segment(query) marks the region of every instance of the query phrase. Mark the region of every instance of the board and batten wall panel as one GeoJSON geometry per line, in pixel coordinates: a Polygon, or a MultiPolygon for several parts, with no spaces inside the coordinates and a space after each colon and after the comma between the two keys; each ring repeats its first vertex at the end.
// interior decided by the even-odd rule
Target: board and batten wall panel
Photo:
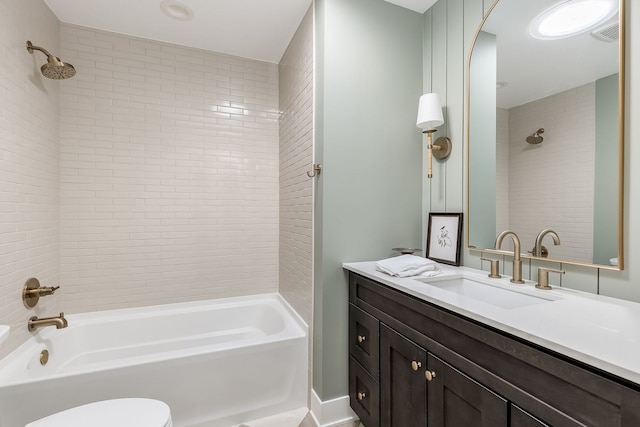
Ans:
{"type": "MultiPolygon", "coordinates": [[[[464,206],[464,100],[464,85],[460,85],[460,81],[464,81],[465,67],[459,65],[465,63],[464,44],[464,20],[451,20],[447,26],[447,71],[445,112],[448,120],[445,125],[447,129],[447,135],[455,144],[455,148],[444,164],[446,172],[445,199],[448,211],[463,212],[464,206]],[[446,196],[450,193],[452,197],[446,196]]],[[[464,0],[448,0],[447,7],[447,15],[458,16],[464,16],[464,0]]]]}
{"type": "MultiPolygon", "coordinates": [[[[440,1],[433,6],[431,12],[432,16],[430,22],[431,35],[432,39],[431,46],[431,52],[433,64],[431,68],[431,92],[439,94],[440,101],[443,106],[443,115],[445,122],[433,136],[434,140],[441,136],[447,136],[450,118],[448,114],[447,93],[447,76],[448,68],[447,55],[447,5],[448,1],[440,1]]],[[[434,158],[432,162],[433,170],[432,178],[427,178],[428,166],[423,167],[424,185],[430,186],[430,212],[443,212],[447,210],[446,199],[447,162],[439,162],[434,158]]],[[[426,136],[423,136],[424,142],[426,151],[426,136]]],[[[428,211],[425,217],[425,223],[428,218],[428,211]]],[[[424,240],[426,241],[426,234],[424,240]]]]}
{"type": "MultiPolygon", "coordinates": [[[[465,161],[466,133],[465,125],[466,105],[465,93],[467,64],[470,47],[482,19],[486,2],[482,0],[440,0],[424,14],[423,55],[423,93],[434,92],[440,94],[445,120],[445,124],[439,128],[433,137],[448,136],[452,142],[452,155],[445,161],[433,160],[433,178],[427,179],[426,150],[426,136],[423,142],[423,242],[426,242],[428,212],[464,212],[466,208],[466,165],[465,161]]],[[[471,266],[480,267],[479,256],[470,255],[467,251],[462,251],[463,262],[469,262],[471,266]]],[[[466,247],[466,238],[463,234],[463,247],[466,247]]]]}
{"type": "Polygon", "coordinates": [[[640,136],[640,121],[631,119],[637,117],[640,107],[640,71],[640,55],[632,55],[632,46],[640,46],[640,4],[634,1],[626,0],[627,23],[626,28],[626,65],[625,69],[626,83],[625,127],[624,200],[624,242],[625,270],[621,273],[608,270],[600,270],[598,278],[598,289],[601,294],[640,302],[640,267],[637,262],[640,258],[640,198],[637,187],[640,186],[640,168],[630,166],[640,164],[640,150],[634,148],[633,141],[637,141],[640,136]]]}

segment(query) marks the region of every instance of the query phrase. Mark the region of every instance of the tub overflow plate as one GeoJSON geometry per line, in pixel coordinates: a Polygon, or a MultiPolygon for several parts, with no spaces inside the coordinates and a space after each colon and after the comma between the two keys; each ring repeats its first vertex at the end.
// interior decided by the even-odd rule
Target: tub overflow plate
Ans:
{"type": "Polygon", "coordinates": [[[41,351],[40,356],[40,364],[44,366],[45,365],[48,363],[49,357],[49,351],[45,349],[41,351]]]}

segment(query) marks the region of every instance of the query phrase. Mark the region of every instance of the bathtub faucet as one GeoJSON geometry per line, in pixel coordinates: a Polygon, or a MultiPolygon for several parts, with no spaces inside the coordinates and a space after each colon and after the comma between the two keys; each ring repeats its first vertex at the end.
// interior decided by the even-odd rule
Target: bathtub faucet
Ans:
{"type": "Polygon", "coordinates": [[[42,318],[40,319],[36,316],[31,317],[28,322],[28,331],[34,331],[40,327],[51,326],[56,326],[56,329],[67,328],[68,324],[67,320],[64,318],[64,314],[62,311],[59,316],[55,317],[42,318]]]}

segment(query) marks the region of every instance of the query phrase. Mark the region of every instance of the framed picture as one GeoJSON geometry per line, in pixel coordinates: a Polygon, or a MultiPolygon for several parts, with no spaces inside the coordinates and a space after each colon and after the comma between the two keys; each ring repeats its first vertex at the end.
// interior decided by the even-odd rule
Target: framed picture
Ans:
{"type": "Polygon", "coordinates": [[[426,252],[426,257],[435,261],[442,263],[456,266],[460,266],[460,251],[462,232],[462,213],[429,213],[426,252]]]}

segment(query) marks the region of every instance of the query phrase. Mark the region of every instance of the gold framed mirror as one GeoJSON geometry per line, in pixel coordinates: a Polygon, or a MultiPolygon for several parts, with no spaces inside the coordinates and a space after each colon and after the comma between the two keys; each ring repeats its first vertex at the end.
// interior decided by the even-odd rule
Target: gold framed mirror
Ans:
{"type": "Polygon", "coordinates": [[[564,263],[618,270],[623,270],[624,104],[625,0],[606,0],[614,10],[600,16],[599,23],[573,36],[560,31],[545,33],[548,27],[536,27],[535,21],[559,5],[572,5],[576,3],[597,3],[572,0],[496,0],[486,14],[476,34],[468,57],[466,83],[467,249],[474,251],[505,253],[494,249],[497,234],[505,230],[515,231],[522,244],[522,256],[564,263]]]}

